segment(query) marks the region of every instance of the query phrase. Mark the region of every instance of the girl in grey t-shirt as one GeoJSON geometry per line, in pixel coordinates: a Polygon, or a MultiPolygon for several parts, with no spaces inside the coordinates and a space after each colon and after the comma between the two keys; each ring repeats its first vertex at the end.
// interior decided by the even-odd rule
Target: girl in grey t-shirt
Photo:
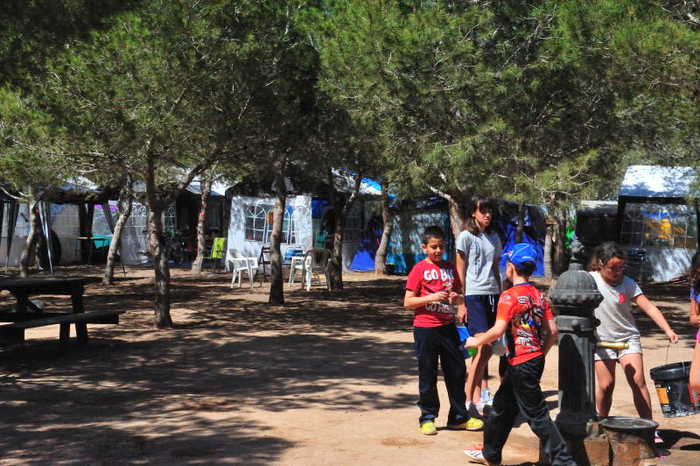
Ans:
{"type": "MultiPolygon", "coordinates": [[[[491,223],[491,205],[488,199],[476,195],[472,199],[467,211],[468,216],[465,225],[466,229],[460,233],[456,241],[457,256],[456,261],[456,269],[465,289],[465,304],[458,306],[458,320],[466,325],[470,334],[476,336],[485,332],[492,327],[495,322],[496,309],[500,292],[499,260],[501,255],[501,242],[491,223]]],[[[492,353],[491,345],[483,345],[473,358],[468,374],[466,386],[467,402],[473,404],[481,414],[485,404],[490,404],[493,398],[489,390],[484,376],[487,365],[492,353]]]]}
{"type": "MultiPolygon", "coordinates": [[[[607,417],[611,408],[612,394],[615,384],[615,363],[619,362],[622,367],[633,394],[634,403],[640,417],[652,419],[651,400],[645,381],[639,330],[636,326],[632,312],[633,302],[661,328],[672,343],[677,343],[678,339],[661,312],[643,293],[635,281],[624,275],[625,255],[619,245],[609,242],[604,243],[595,250],[589,268],[591,274],[604,299],[595,310],[595,317],[601,321],[596,331],[601,341],[626,342],[629,347],[619,352],[612,349],[601,348],[596,350],[595,359],[595,370],[598,383],[596,394],[596,406],[599,417],[607,417]]],[[[654,439],[658,443],[664,443],[657,432],[654,439]]]]}

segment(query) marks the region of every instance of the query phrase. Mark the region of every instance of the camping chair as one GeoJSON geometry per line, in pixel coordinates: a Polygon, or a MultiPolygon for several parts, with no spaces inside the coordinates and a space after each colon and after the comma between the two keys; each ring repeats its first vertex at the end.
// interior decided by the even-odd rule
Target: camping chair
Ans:
{"type": "MultiPolygon", "coordinates": [[[[302,282],[306,284],[307,291],[310,291],[312,279],[315,276],[320,285],[320,274],[325,275],[327,289],[330,290],[330,278],[328,266],[330,259],[331,250],[319,248],[315,248],[308,251],[305,255],[302,264],[302,282]]],[[[290,272],[290,284],[293,280],[291,273],[295,273],[295,269],[290,272]]]]}
{"type": "Polygon", "coordinates": [[[231,288],[234,288],[234,284],[237,278],[238,280],[238,287],[242,287],[242,275],[245,271],[248,275],[251,289],[253,288],[254,278],[258,270],[258,263],[256,258],[250,257],[241,257],[236,249],[229,249],[229,253],[232,257],[230,262],[232,273],[232,277],[231,288]]]}
{"type": "Polygon", "coordinates": [[[269,274],[266,266],[269,266],[271,262],[271,251],[269,246],[262,246],[260,254],[257,263],[261,270],[261,277],[263,282],[270,277],[270,272],[269,274]]]}
{"type": "Polygon", "coordinates": [[[223,262],[224,255],[226,242],[226,238],[222,237],[213,238],[212,249],[204,251],[203,260],[213,260],[212,268],[215,268],[217,264],[220,260],[223,262]]]}

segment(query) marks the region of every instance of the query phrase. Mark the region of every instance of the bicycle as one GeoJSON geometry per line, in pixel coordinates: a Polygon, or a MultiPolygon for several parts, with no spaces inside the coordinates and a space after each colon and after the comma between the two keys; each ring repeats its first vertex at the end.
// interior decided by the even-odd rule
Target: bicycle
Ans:
{"type": "Polygon", "coordinates": [[[164,235],[165,254],[167,255],[168,259],[174,262],[176,266],[180,266],[184,262],[186,247],[185,242],[179,230],[172,233],[164,235]]]}
{"type": "MultiPolygon", "coordinates": [[[[168,232],[164,232],[162,241],[163,247],[163,252],[169,260],[173,262],[176,266],[180,266],[183,262],[186,254],[186,246],[185,241],[180,232],[176,231],[172,233],[168,232]]],[[[138,252],[148,257],[149,261],[152,261],[152,254],[149,248],[144,251],[140,251],[138,252]]],[[[148,231],[144,230],[144,234],[148,231]]]]}

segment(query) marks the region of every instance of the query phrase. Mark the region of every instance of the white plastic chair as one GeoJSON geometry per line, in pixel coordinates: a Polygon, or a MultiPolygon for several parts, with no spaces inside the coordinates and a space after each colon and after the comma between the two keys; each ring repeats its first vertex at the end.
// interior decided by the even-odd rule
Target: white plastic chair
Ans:
{"type": "MultiPolygon", "coordinates": [[[[289,267],[288,284],[291,285],[293,284],[298,272],[301,272],[302,279],[303,277],[304,264],[306,255],[301,249],[294,249],[289,257],[283,261],[283,267],[289,267]]],[[[287,257],[289,250],[285,254],[287,257]]]]}
{"type": "Polygon", "coordinates": [[[238,287],[242,287],[242,276],[243,272],[247,272],[251,289],[253,288],[255,273],[256,275],[259,268],[257,258],[249,257],[239,257],[238,251],[234,249],[229,249],[229,252],[232,257],[231,261],[232,277],[231,288],[234,288],[234,284],[238,279],[238,287]]]}
{"type": "Polygon", "coordinates": [[[331,251],[327,249],[316,248],[310,250],[305,254],[302,266],[302,282],[306,284],[307,291],[310,291],[312,279],[315,276],[320,285],[320,275],[323,274],[325,276],[327,289],[330,290],[330,279],[328,267],[331,251]]]}

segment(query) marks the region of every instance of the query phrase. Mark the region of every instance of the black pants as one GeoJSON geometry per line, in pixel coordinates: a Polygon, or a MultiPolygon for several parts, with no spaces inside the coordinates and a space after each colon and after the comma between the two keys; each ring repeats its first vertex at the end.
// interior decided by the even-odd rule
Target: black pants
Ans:
{"type": "Polygon", "coordinates": [[[500,464],[502,450],[512,429],[516,414],[520,411],[526,419],[530,427],[539,438],[552,465],[577,465],[568,452],[565,443],[558,429],[550,417],[539,383],[544,367],[544,357],[540,356],[528,361],[507,368],[501,385],[494,398],[493,405],[485,423],[483,455],[490,462],[500,464]]]}
{"type": "Polygon", "coordinates": [[[450,410],[448,416],[448,424],[459,424],[467,421],[468,415],[465,404],[466,400],[465,390],[466,370],[463,354],[459,347],[459,337],[455,324],[436,327],[414,327],[414,345],[418,364],[419,384],[419,400],[416,405],[421,409],[420,424],[429,421],[433,421],[438,415],[440,404],[437,389],[438,357],[442,368],[450,404],[450,410]]]}

